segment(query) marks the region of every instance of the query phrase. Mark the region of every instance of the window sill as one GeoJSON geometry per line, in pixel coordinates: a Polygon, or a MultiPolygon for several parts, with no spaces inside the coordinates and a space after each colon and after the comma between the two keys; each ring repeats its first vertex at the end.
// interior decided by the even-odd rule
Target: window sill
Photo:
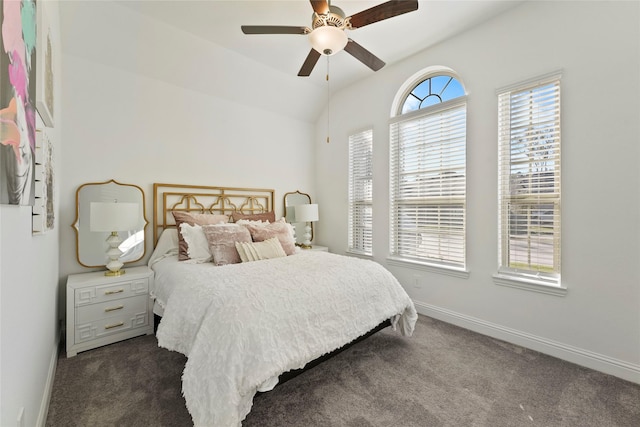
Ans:
{"type": "Polygon", "coordinates": [[[412,261],[399,258],[388,257],[387,260],[388,264],[400,267],[411,268],[423,271],[426,271],[434,273],[447,275],[464,279],[468,279],[470,273],[468,270],[460,268],[444,266],[422,262],[412,261]]]}
{"type": "Polygon", "coordinates": [[[356,258],[373,259],[373,254],[367,254],[363,252],[349,251],[348,249],[346,252],[346,255],[356,257],[356,258]]]}
{"type": "Polygon", "coordinates": [[[493,275],[493,280],[496,285],[510,287],[535,292],[558,296],[566,296],[568,289],[565,287],[551,285],[547,283],[530,279],[521,278],[521,277],[505,275],[504,274],[497,273],[493,275]]]}

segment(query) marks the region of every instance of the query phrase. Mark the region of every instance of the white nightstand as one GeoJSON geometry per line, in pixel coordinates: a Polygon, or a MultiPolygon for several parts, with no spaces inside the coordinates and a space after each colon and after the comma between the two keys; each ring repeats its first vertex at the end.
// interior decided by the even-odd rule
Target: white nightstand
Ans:
{"type": "Polygon", "coordinates": [[[328,247],[324,246],[315,245],[311,245],[313,246],[309,249],[308,250],[318,251],[322,251],[329,252],[328,247]]]}
{"type": "Polygon", "coordinates": [[[67,357],[75,356],[79,352],[137,336],[153,333],[152,303],[149,294],[153,281],[153,271],[146,266],[126,268],[126,273],[117,277],[106,277],[104,271],[69,275],[67,281],[67,301],[66,346],[67,357]]]}

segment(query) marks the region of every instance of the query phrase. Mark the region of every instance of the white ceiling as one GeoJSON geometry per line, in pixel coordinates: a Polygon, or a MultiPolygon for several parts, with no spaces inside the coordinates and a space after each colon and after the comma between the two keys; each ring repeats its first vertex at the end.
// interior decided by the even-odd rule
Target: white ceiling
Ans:
{"type": "MultiPolygon", "coordinates": [[[[190,33],[256,61],[290,76],[296,76],[310,49],[307,37],[298,35],[246,35],[241,32],[240,25],[276,25],[311,26],[312,7],[307,0],[272,1],[268,0],[239,1],[205,0],[124,0],[119,3],[143,14],[190,33]]],[[[420,0],[418,10],[382,21],[348,32],[349,37],[389,64],[399,61],[486,20],[518,4],[516,0],[476,0],[472,1],[450,0],[439,1],[429,0],[420,0]]],[[[371,75],[374,72],[344,51],[330,57],[330,72],[332,89],[336,90],[371,75]]],[[[336,0],[333,4],[340,7],[349,16],[379,4],[384,1],[336,0]]],[[[327,62],[322,56],[310,77],[295,77],[316,85],[325,85],[327,62]]]]}

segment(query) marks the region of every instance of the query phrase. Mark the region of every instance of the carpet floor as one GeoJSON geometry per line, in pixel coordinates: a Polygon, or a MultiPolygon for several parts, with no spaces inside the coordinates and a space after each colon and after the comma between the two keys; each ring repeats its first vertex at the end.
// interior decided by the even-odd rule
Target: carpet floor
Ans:
{"type": "MultiPolygon", "coordinates": [[[[255,396],[251,413],[242,423],[243,427],[321,426],[326,427],[434,427],[439,426],[518,427],[523,426],[640,427],[640,385],[598,372],[420,315],[413,338],[401,337],[388,328],[351,347],[338,355],[269,392],[255,396]]],[[[46,425],[51,427],[86,426],[191,426],[192,422],[181,393],[181,376],[186,358],[180,354],[159,348],[154,336],[144,336],[81,353],[71,359],[62,354],[58,362],[46,425]]]]}

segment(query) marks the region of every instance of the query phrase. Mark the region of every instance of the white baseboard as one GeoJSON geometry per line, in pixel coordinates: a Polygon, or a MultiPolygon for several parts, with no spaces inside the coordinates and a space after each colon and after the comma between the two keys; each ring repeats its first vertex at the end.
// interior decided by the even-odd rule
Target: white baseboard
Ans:
{"type": "Polygon", "coordinates": [[[60,335],[58,338],[51,355],[47,378],[41,403],[36,426],[41,427],[45,427],[48,413],[49,405],[51,398],[59,353],[60,335]]]}
{"type": "Polygon", "coordinates": [[[640,365],[635,364],[616,359],[600,354],[506,327],[425,303],[413,300],[418,313],[485,335],[518,345],[567,361],[630,381],[640,384],[640,365]]]}

